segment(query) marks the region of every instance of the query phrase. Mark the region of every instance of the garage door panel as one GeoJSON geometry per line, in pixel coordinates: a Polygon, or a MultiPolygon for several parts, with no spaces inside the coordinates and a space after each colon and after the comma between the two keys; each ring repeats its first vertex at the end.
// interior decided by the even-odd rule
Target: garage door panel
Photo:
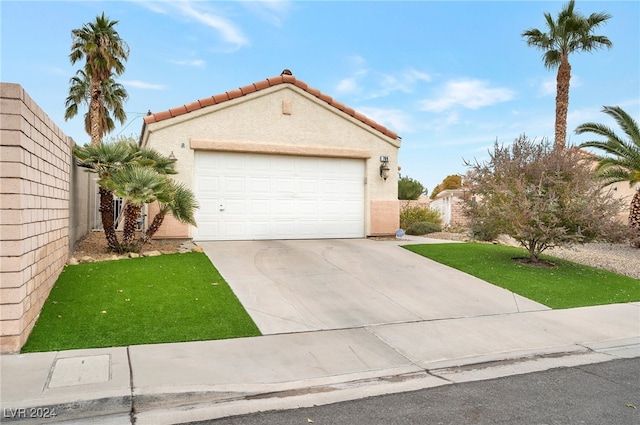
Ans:
{"type": "Polygon", "coordinates": [[[271,212],[274,216],[279,217],[286,217],[288,216],[293,217],[295,213],[295,203],[293,199],[272,199],[272,205],[271,212]]]}
{"type": "Polygon", "coordinates": [[[318,211],[319,207],[319,202],[315,199],[303,199],[298,202],[297,205],[298,208],[296,212],[305,217],[312,216],[318,211]]]}
{"type": "Polygon", "coordinates": [[[295,181],[290,176],[284,177],[277,177],[273,178],[273,188],[272,192],[275,194],[292,194],[296,192],[295,181]]]}
{"type": "Polygon", "coordinates": [[[271,199],[254,199],[247,203],[247,212],[251,217],[256,218],[260,218],[269,217],[271,214],[271,199]]]}
{"type": "Polygon", "coordinates": [[[259,195],[271,192],[270,191],[270,179],[266,177],[247,177],[248,183],[248,188],[251,192],[253,194],[259,195]]]}
{"type": "Polygon", "coordinates": [[[246,201],[241,199],[225,199],[222,203],[222,209],[221,213],[227,216],[243,216],[247,214],[246,201]]]}
{"type": "Polygon", "coordinates": [[[249,231],[252,236],[253,234],[253,239],[264,239],[268,238],[271,233],[271,220],[265,220],[253,219],[249,224],[249,231]]]}
{"type": "Polygon", "coordinates": [[[201,207],[196,213],[197,227],[194,231],[194,240],[233,240],[364,237],[364,161],[359,159],[345,159],[214,152],[196,152],[194,176],[196,197],[201,207]]]}

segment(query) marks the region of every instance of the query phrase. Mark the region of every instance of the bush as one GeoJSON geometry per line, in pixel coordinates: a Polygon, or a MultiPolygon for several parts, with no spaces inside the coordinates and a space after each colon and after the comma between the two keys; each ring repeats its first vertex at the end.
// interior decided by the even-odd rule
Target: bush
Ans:
{"type": "Polygon", "coordinates": [[[493,241],[499,236],[500,232],[493,223],[486,223],[478,217],[471,217],[470,224],[470,228],[471,234],[473,239],[479,241],[493,241]]]}
{"type": "Polygon", "coordinates": [[[406,230],[406,234],[411,235],[424,235],[429,233],[438,232],[442,230],[440,225],[436,223],[430,222],[415,222],[406,230]]]}
{"type": "Polygon", "coordinates": [[[493,151],[489,151],[489,160],[482,162],[465,162],[471,169],[467,174],[473,193],[478,196],[480,202],[470,204],[467,211],[471,220],[471,228],[476,238],[482,239],[493,238],[495,234],[508,234],[528,250],[531,261],[538,261],[540,255],[548,248],[609,238],[620,231],[615,219],[621,208],[620,200],[614,198],[593,180],[591,165],[584,161],[586,155],[577,149],[556,149],[546,140],[540,144],[522,135],[509,146],[494,144],[493,151]]]}
{"type": "Polygon", "coordinates": [[[406,176],[400,178],[398,182],[398,200],[416,200],[423,194],[425,189],[423,185],[418,181],[406,176]]]}
{"type": "Polygon", "coordinates": [[[408,205],[400,210],[400,227],[403,229],[408,229],[413,224],[419,222],[429,222],[441,225],[442,221],[438,212],[427,208],[416,206],[410,206],[408,205]]]}

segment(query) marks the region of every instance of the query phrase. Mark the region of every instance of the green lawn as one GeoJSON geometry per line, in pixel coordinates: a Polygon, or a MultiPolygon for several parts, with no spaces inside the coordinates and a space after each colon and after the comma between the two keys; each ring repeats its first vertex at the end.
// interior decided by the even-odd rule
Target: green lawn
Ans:
{"type": "Polygon", "coordinates": [[[143,258],[80,264],[66,267],[58,279],[22,352],[33,352],[132,345],[139,344],[177,342],[245,337],[260,335],[259,331],[227,284],[204,253],[186,253],[143,258]]]}
{"type": "Polygon", "coordinates": [[[558,267],[550,268],[541,268],[515,262],[513,258],[528,258],[528,253],[523,249],[488,244],[470,243],[450,244],[408,245],[403,248],[457,269],[555,309],[640,301],[640,281],[629,277],[548,256],[540,257],[555,262],[558,267]]]}

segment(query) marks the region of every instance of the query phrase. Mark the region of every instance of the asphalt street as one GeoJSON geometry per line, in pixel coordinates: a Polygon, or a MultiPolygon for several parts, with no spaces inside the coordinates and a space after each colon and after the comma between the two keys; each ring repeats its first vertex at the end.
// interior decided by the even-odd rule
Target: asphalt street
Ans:
{"type": "Polygon", "coordinates": [[[278,425],[323,424],[366,424],[370,425],[409,424],[513,424],[566,425],[570,424],[593,425],[640,425],[640,358],[632,358],[568,368],[562,368],[528,374],[468,383],[447,385],[424,390],[376,397],[309,408],[259,413],[201,422],[192,422],[184,425],[231,425],[274,424],[278,425]]]}

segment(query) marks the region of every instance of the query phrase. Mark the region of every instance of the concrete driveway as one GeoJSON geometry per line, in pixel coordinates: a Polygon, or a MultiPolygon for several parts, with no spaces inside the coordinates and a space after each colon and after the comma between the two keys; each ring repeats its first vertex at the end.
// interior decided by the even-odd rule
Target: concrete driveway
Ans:
{"type": "MultiPolygon", "coordinates": [[[[404,249],[395,241],[360,239],[330,240],[224,241],[199,243],[234,291],[263,334],[274,334],[320,330],[355,328],[372,325],[482,316],[548,309],[546,307],[456,270],[442,265],[404,249]]],[[[423,244],[427,239],[419,239],[423,244]]]]}

